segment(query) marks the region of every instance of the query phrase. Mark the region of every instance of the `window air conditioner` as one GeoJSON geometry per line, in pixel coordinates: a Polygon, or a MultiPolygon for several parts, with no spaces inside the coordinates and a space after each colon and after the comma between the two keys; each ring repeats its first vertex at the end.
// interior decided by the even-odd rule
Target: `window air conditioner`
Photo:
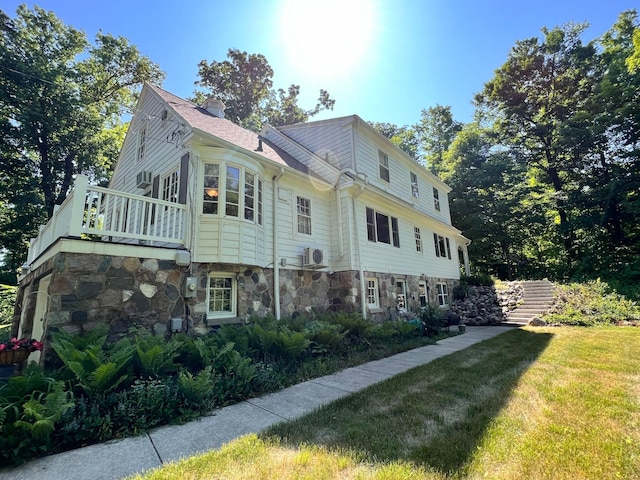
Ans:
{"type": "Polygon", "coordinates": [[[146,188],[150,186],[151,186],[152,180],[152,172],[150,171],[141,171],[137,174],[136,179],[136,187],[139,188],[146,188]]]}
{"type": "Polygon", "coordinates": [[[303,267],[322,267],[327,266],[328,256],[326,251],[321,249],[310,247],[304,248],[303,261],[303,267]]]}

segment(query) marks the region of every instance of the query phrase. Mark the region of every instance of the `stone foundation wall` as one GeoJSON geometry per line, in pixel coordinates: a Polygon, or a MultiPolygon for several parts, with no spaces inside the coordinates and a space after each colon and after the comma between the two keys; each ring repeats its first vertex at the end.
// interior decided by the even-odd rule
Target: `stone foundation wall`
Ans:
{"type": "MultiPolygon", "coordinates": [[[[22,279],[12,334],[17,334],[20,317],[24,318],[23,335],[28,336],[32,332],[35,307],[35,295],[40,279],[50,274],[48,321],[47,328],[64,330],[71,333],[81,333],[93,330],[100,325],[108,325],[110,340],[126,334],[132,326],[141,326],[161,335],[168,334],[170,318],[183,318],[182,330],[187,333],[206,334],[216,321],[206,319],[208,278],[211,272],[234,273],[237,284],[237,316],[222,322],[244,322],[250,315],[264,316],[275,312],[275,298],[273,290],[274,269],[223,264],[194,264],[191,268],[179,266],[172,260],[163,260],[90,254],[58,253],[22,279]],[[187,276],[197,277],[195,298],[184,298],[184,287],[187,276]]],[[[361,292],[360,273],[356,271],[330,273],[325,271],[281,269],[279,287],[281,317],[330,312],[360,313],[361,292]]],[[[407,285],[407,309],[417,313],[420,307],[419,284],[421,277],[368,272],[364,275],[378,278],[380,306],[370,317],[375,321],[387,320],[395,312],[396,300],[395,282],[399,279],[405,280],[407,285]]],[[[435,284],[439,282],[448,283],[450,295],[456,282],[450,279],[426,278],[430,304],[437,304],[435,284]]]]}
{"type": "MultiPolygon", "coordinates": [[[[127,332],[131,326],[138,325],[146,327],[158,334],[165,334],[170,317],[184,316],[186,307],[180,291],[185,277],[184,267],[179,267],[174,261],[84,254],[60,253],[46,262],[35,272],[31,272],[21,283],[21,291],[37,291],[40,279],[50,274],[48,328],[59,328],[71,333],[79,333],[93,330],[99,325],[108,325],[110,337],[114,338],[127,332]]],[[[22,332],[26,334],[32,332],[34,300],[22,297],[17,300],[27,310],[22,332]]]]}

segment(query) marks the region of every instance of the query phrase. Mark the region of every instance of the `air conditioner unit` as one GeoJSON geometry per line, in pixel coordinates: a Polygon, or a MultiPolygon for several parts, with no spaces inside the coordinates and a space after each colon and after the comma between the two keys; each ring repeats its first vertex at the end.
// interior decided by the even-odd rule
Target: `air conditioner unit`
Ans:
{"type": "Polygon", "coordinates": [[[322,267],[327,266],[328,258],[327,252],[321,249],[310,247],[304,248],[303,259],[303,267],[322,267]]]}
{"type": "Polygon", "coordinates": [[[136,187],[139,188],[146,188],[150,186],[151,186],[152,180],[152,172],[150,171],[141,171],[137,174],[136,179],[136,187]]]}

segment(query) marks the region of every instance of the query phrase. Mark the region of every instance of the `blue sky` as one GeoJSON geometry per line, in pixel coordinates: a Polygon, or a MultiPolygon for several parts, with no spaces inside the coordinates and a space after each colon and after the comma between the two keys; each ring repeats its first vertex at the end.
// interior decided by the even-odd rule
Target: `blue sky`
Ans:
{"type": "MultiPolygon", "coordinates": [[[[292,82],[301,86],[301,107],[312,108],[321,88],[327,89],[336,102],[335,110],[314,118],[325,118],[357,114],[366,120],[407,125],[418,121],[422,109],[438,104],[451,106],[455,119],[465,122],[470,120],[473,113],[472,98],[505,60],[516,40],[538,36],[542,27],[553,27],[572,21],[590,23],[584,39],[591,40],[608,30],[622,11],[639,7],[636,0],[539,0],[532,2],[508,0],[181,0],[40,0],[34,4],[52,11],[65,23],[85,31],[91,41],[98,30],[127,38],[166,72],[163,88],[185,98],[193,94],[198,64],[202,59],[224,61],[229,47],[265,55],[275,72],[274,87],[287,88],[292,82]]],[[[33,7],[34,2],[1,0],[0,7],[12,17],[21,2],[33,7]]]]}

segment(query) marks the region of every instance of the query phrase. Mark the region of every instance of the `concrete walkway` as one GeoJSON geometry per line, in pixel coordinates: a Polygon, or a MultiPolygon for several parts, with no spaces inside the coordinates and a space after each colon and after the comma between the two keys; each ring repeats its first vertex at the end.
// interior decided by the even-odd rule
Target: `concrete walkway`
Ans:
{"type": "Polygon", "coordinates": [[[50,480],[114,480],[145,471],[175,460],[220,447],[231,440],[249,433],[257,433],[274,424],[302,416],[321,406],[406,371],[500,334],[514,328],[506,326],[468,327],[466,333],[439,341],[437,345],[426,346],[341,371],[335,374],[304,382],[281,391],[216,410],[210,415],[183,425],[172,425],[160,427],[140,436],[90,446],[34,460],[19,467],[0,469],[0,479],[27,480],[38,478],[50,480]]]}

